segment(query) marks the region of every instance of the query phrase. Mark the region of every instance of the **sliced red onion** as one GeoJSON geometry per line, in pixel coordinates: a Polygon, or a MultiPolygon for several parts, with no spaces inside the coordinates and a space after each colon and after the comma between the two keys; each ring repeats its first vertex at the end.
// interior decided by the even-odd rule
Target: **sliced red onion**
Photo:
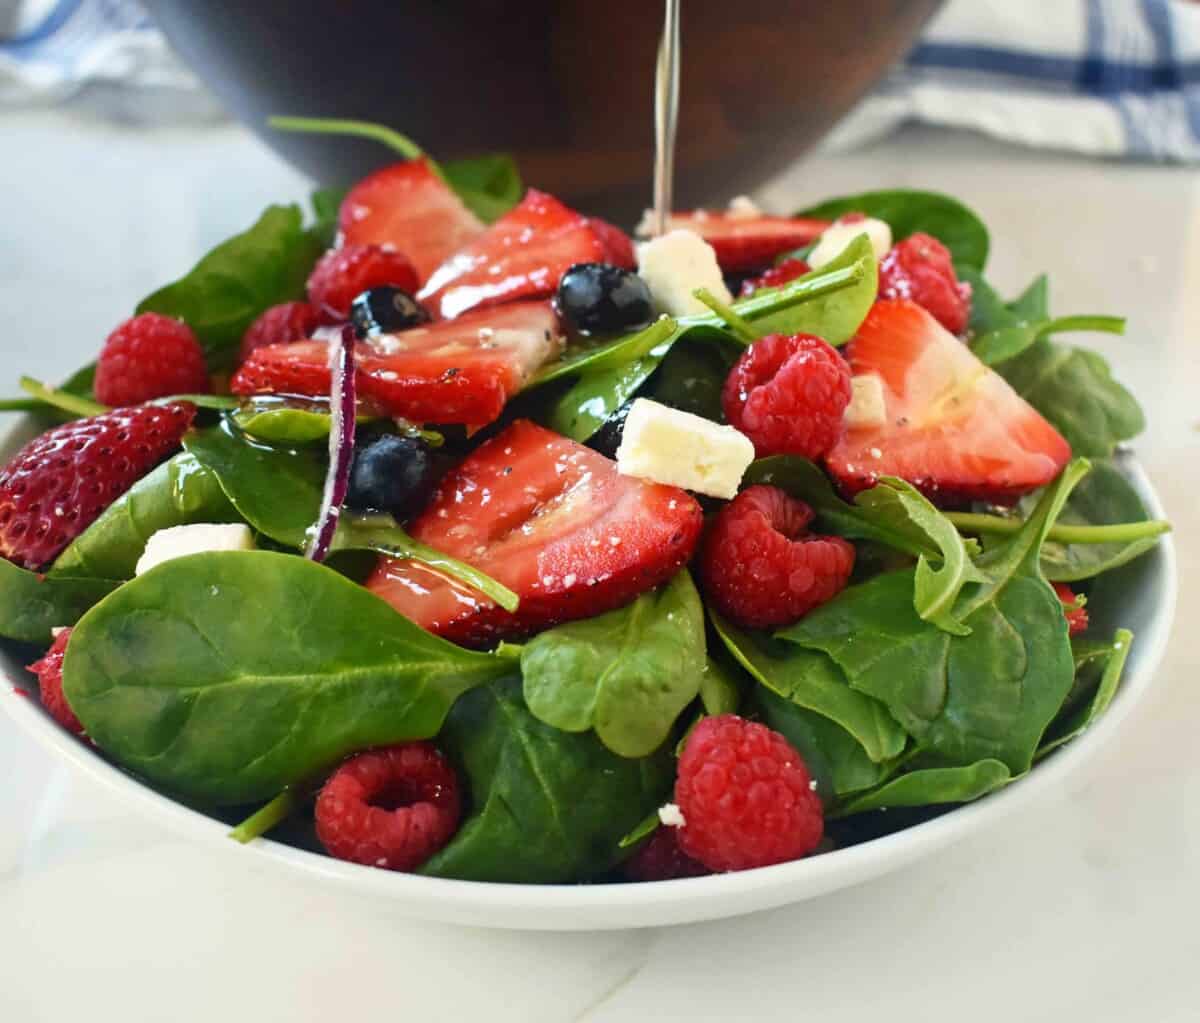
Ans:
{"type": "Polygon", "coordinates": [[[330,404],[331,420],[329,447],[329,464],[320,511],[316,522],[310,531],[311,541],[306,552],[307,559],[320,562],[326,558],[334,538],[347,492],[354,453],[356,420],[355,335],[352,326],[346,325],[335,340],[331,341],[329,360],[331,372],[330,404]]]}

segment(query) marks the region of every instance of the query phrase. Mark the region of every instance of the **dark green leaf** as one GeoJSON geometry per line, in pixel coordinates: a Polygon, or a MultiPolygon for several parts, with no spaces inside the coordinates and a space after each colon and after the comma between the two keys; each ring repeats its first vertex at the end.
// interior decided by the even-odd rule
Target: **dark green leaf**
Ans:
{"type": "Polygon", "coordinates": [[[954,767],[918,769],[898,776],[878,788],[854,797],[841,804],[830,816],[842,817],[861,812],[971,801],[1007,784],[1013,775],[1005,764],[995,759],[982,759],[972,764],[954,767]]]}
{"type": "Polygon", "coordinates": [[[73,634],[64,665],[64,688],[69,702],[98,746],[124,766],[175,793],[214,804],[236,804],[272,797],[288,785],[306,780],[355,750],[435,736],[456,697],[511,670],[511,662],[462,649],[429,634],[393,611],[385,602],[327,568],[296,556],[257,551],[206,553],[167,561],[122,587],[85,615],[73,634]]]}
{"type": "Polygon", "coordinates": [[[524,193],[524,187],[517,164],[511,155],[502,152],[443,163],[441,168],[446,180],[473,212],[485,222],[491,223],[507,212],[520,201],[524,193]]]}
{"type": "Polygon", "coordinates": [[[438,743],[460,766],[468,780],[472,810],[449,845],[420,868],[423,874],[483,881],[527,883],[562,883],[588,880],[611,869],[624,855],[619,842],[670,796],[675,764],[666,746],[650,757],[634,761],[611,753],[592,733],[567,733],[540,722],[524,707],[519,679],[510,679],[467,694],[455,704],[438,743]]]}
{"type": "Polygon", "coordinates": [[[6,559],[0,559],[0,637],[12,640],[45,646],[51,644],[53,628],[74,625],[84,613],[120,584],[118,580],[45,576],[22,569],[6,559]]]}
{"type": "Polygon", "coordinates": [[[192,523],[234,523],[243,521],[226,496],[215,476],[188,453],[180,453],[150,472],[106,509],[93,523],[62,552],[51,569],[51,576],[82,577],[126,580],[133,578],[135,566],[152,534],[161,529],[192,523]]]}
{"type": "Polygon", "coordinates": [[[700,683],[700,699],[705,715],[712,716],[737,713],[740,704],[743,687],[735,669],[726,665],[720,658],[708,657],[700,683]]]}
{"type": "MultiPolygon", "coordinates": [[[[1133,634],[1129,630],[1119,629],[1107,649],[1102,673],[1091,699],[1087,704],[1076,709],[1060,725],[1056,725],[1053,736],[1038,750],[1038,757],[1043,756],[1080,735],[1108,709],[1117,691],[1133,639],[1133,634]]],[[[1093,659],[1089,657],[1087,662],[1078,667],[1084,670],[1093,659]]]]}
{"type": "Polygon", "coordinates": [[[799,212],[797,216],[834,220],[847,213],[860,212],[884,221],[891,226],[894,238],[899,241],[916,232],[925,232],[937,238],[951,250],[954,261],[982,269],[986,262],[989,245],[987,228],[976,214],[959,201],[943,194],[917,190],[897,189],[868,192],[829,200],[799,212]]]}
{"type": "Polygon", "coordinates": [[[643,818],[635,828],[621,838],[618,844],[619,848],[623,850],[634,847],[652,835],[660,827],[661,823],[657,807],[643,818]]]}
{"type": "Polygon", "coordinates": [[[740,345],[708,342],[685,343],[673,347],[649,382],[644,392],[645,396],[666,405],[717,422],[722,422],[724,418],[721,397],[722,388],[729,371],[742,350],[740,345]]]}
{"type": "Polygon", "coordinates": [[[1028,322],[1050,318],[1049,303],[1049,284],[1047,275],[1041,274],[1018,297],[1008,304],[1008,309],[1017,320],[1028,322]]]}
{"type": "Polygon", "coordinates": [[[697,697],[706,666],[704,617],[700,599],[686,569],[666,585],[638,597],[632,604],[614,611],[547,630],[525,644],[521,656],[525,703],[536,718],[564,731],[582,732],[592,728],[607,748],[624,757],[645,757],[663,744],[681,711],[697,697]]]}
{"type": "Polygon", "coordinates": [[[1041,319],[1004,327],[976,336],[971,343],[971,351],[986,365],[993,366],[1011,359],[1025,351],[1039,341],[1056,333],[1072,331],[1096,331],[1120,334],[1124,333],[1125,320],[1119,317],[1103,316],[1070,316],[1065,317],[1041,319]]]}
{"type": "Polygon", "coordinates": [[[294,205],[269,207],[250,229],[221,243],[202,258],[186,276],[146,297],[137,307],[137,312],[152,311],[183,319],[198,336],[213,370],[228,369],[233,363],[242,335],[250,324],[266,308],[285,301],[304,298],[305,281],[323,247],[320,240],[303,229],[300,207],[294,205]]]}
{"type": "Polygon", "coordinates": [[[324,188],[313,192],[310,199],[315,219],[314,223],[309,229],[309,233],[324,248],[332,247],[335,243],[338,230],[338,219],[341,203],[346,193],[343,189],[324,188]]]}
{"type": "Polygon", "coordinates": [[[970,313],[968,328],[971,335],[979,335],[1019,324],[1023,320],[1000,296],[991,286],[977,267],[955,262],[955,272],[960,280],[970,284],[972,289],[970,313]]]}

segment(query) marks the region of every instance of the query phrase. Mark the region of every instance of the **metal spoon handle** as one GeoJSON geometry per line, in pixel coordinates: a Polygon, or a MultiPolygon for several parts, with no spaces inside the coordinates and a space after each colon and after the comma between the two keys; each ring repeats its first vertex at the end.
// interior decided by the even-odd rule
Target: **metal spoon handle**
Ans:
{"type": "Polygon", "coordinates": [[[653,235],[658,236],[666,232],[672,205],[674,163],[679,91],[680,13],[680,0],[665,0],[665,13],[663,33],[658,52],[655,82],[655,143],[653,235]]]}

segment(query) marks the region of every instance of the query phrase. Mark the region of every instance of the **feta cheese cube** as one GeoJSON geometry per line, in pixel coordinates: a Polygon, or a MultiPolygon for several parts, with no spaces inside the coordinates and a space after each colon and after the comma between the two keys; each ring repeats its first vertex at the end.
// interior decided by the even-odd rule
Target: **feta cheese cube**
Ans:
{"type": "Polygon", "coordinates": [[[848,429],[859,427],[875,427],[883,425],[887,418],[886,402],[882,379],[877,373],[862,375],[856,375],[851,378],[852,395],[844,415],[844,422],[848,429]]]}
{"type": "Polygon", "coordinates": [[[806,260],[813,269],[820,269],[841,254],[851,241],[865,233],[869,238],[877,260],[881,259],[892,248],[892,232],[889,224],[879,219],[867,217],[862,219],[836,220],[822,234],[806,260]]]}
{"type": "Polygon", "coordinates": [[[621,474],[679,487],[718,498],[730,499],[735,496],[743,475],[755,456],[753,443],[736,429],[640,397],[633,404],[626,419],[621,443],[616,454],[618,469],[621,474]]]}
{"type": "Polygon", "coordinates": [[[658,813],[659,819],[662,825],[668,827],[680,828],[685,826],[686,822],[685,817],[678,805],[674,803],[668,803],[659,808],[658,813]]]}
{"type": "Polygon", "coordinates": [[[679,228],[637,246],[638,272],[646,283],[659,310],[673,316],[707,313],[708,309],[692,293],[703,286],[724,302],[731,302],[732,298],[726,286],[713,248],[694,232],[679,228]]]}
{"type": "Polygon", "coordinates": [[[762,216],[763,212],[749,196],[739,195],[731,199],[726,212],[727,216],[733,219],[754,219],[762,216]]]}
{"type": "Polygon", "coordinates": [[[252,533],[245,524],[217,524],[199,523],[172,527],[156,531],[151,535],[142,554],[135,567],[135,575],[141,575],[160,564],[178,557],[212,551],[254,550],[255,546],[252,533]]]}

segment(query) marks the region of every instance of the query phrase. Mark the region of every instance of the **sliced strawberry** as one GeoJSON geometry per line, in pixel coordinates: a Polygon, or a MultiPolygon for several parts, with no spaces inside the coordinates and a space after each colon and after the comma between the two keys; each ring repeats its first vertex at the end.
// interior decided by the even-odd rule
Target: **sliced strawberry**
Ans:
{"type": "Polygon", "coordinates": [[[592,217],[589,222],[593,230],[599,237],[605,253],[604,262],[631,270],[636,269],[636,260],[632,240],[623,230],[600,218],[592,217]]]}
{"type": "Polygon", "coordinates": [[[450,255],[484,231],[484,225],[465,205],[456,193],[438,176],[424,157],[387,166],[363,179],[346,194],[339,211],[339,228],[343,244],[374,244],[397,249],[406,255],[423,281],[450,255]]]}
{"type": "Polygon", "coordinates": [[[792,218],[764,215],[747,216],[743,214],[720,211],[695,210],[689,212],[673,213],[669,219],[668,229],[686,229],[700,235],[714,248],[720,268],[727,273],[751,271],[770,264],[780,253],[812,243],[829,225],[829,221],[807,218],[792,218]]]}
{"type": "Polygon", "coordinates": [[[437,316],[448,320],[478,306],[553,295],[563,273],[574,263],[607,261],[611,258],[627,259],[614,243],[612,226],[582,216],[547,194],[531,188],[521,203],[494,223],[484,234],[455,253],[431,275],[417,297],[437,316]]]}
{"type": "Polygon", "coordinates": [[[479,594],[418,562],[383,558],[366,585],[411,620],[432,631],[460,643],[482,647],[500,638],[515,638],[560,622],[593,616],[622,605],[672,577],[691,557],[702,529],[702,512],[697,502],[683,490],[618,474],[616,463],[596,452],[523,419],[481,446],[442,481],[430,505],[409,527],[416,539],[482,570],[517,593],[521,603],[516,613],[507,613],[479,594]]]}
{"type": "Polygon", "coordinates": [[[903,477],[931,497],[948,502],[975,500],[1008,502],[1055,479],[1072,454],[1067,441],[1000,376],[983,364],[924,308],[908,300],[877,301],[846,351],[854,375],[878,374],[882,381],[887,415],[881,425],[851,425],[827,457],[827,467],[848,492],[869,488],[881,474],[903,477]]]}
{"type": "MultiPolygon", "coordinates": [[[[356,346],[357,384],[359,394],[390,415],[424,423],[461,423],[479,427],[497,418],[509,397],[522,388],[532,373],[560,351],[562,339],[556,314],[548,302],[525,302],[473,312],[456,320],[430,324],[372,338],[356,346]]],[[[323,396],[330,392],[327,342],[314,340],[269,346],[255,350],[233,378],[232,391],[240,395],[271,393],[323,396]]]]}

